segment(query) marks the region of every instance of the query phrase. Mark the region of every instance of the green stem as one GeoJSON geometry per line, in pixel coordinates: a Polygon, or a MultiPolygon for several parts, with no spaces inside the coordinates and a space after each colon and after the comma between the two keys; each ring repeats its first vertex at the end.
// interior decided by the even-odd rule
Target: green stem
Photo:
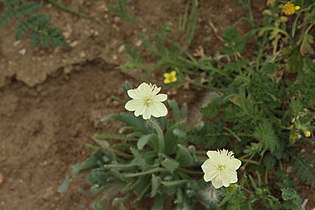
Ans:
{"type": "Polygon", "coordinates": [[[153,126],[157,133],[158,134],[159,146],[158,152],[163,153],[165,147],[164,136],[163,132],[161,128],[154,120],[150,119],[148,119],[148,122],[153,126]]]}
{"type": "Polygon", "coordinates": [[[140,176],[148,174],[152,174],[156,172],[163,171],[163,169],[161,168],[156,168],[146,171],[136,173],[124,174],[124,177],[129,178],[140,176]]]}
{"type": "Polygon", "coordinates": [[[247,5],[248,3],[248,10],[251,21],[252,26],[254,29],[256,25],[255,20],[253,13],[252,8],[251,0],[248,0],[247,5]]]}

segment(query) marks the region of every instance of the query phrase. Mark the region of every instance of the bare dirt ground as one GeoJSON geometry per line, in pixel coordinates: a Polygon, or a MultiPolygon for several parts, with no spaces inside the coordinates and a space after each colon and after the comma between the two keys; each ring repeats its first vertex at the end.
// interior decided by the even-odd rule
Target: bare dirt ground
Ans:
{"type": "MultiPolygon", "coordinates": [[[[134,73],[122,73],[116,66],[126,61],[123,45],[127,43],[132,46],[138,47],[142,44],[139,40],[138,35],[142,28],[131,26],[108,12],[107,7],[112,1],[97,0],[93,1],[75,0],[63,0],[62,2],[74,8],[99,18],[103,26],[60,10],[49,4],[45,5],[44,9],[53,20],[54,24],[62,29],[67,41],[67,46],[51,49],[33,48],[27,40],[19,41],[14,41],[14,24],[0,30],[1,35],[0,46],[0,143],[0,210],[71,210],[90,209],[91,198],[80,195],[79,187],[83,180],[79,179],[72,183],[69,190],[64,194],[58,194],[57,189],[67,174],[69,165],[79,162],[87,156],[84,149],[84,144],[91,143],[90,137],[93,133],[101,131],[113,131],[113,125],[109,124],[98,126],[97,121],[107,114],[122,110],[125,98],[120,86],[126,81],[130,81],[135,84],[139,83],[134,73]]],[[[207,55],[211,55],[222,46],[217,34],[221,34],[226,27],[235,26],[243,30],[242,23],[238,20],[246,14],[234,0],[211,1],[207,0],[201,0],[200,5],[201,10],[199,21],[200,25],[193,45],[196,49],[200,45],[204,48],[207,55]]],[[[177,25],[179,16],[183,14],[187,0],[162,0],[158,1],[136,0],[130,0],[130,6],[135,14],[141,16],[146,22],[157,25],[167,21],[177,25]]],[[[190,103],[198,98],[198,94],[190,94],[186,92],[180,100],[190,103]]],[[[161,84],[162,75],[156,74],[153,81],[161,84]]],[[[311,201],[310,193],[302,194],[311,201]]],[[[261,9],[258,4],[257,11],[261,9]]]]}

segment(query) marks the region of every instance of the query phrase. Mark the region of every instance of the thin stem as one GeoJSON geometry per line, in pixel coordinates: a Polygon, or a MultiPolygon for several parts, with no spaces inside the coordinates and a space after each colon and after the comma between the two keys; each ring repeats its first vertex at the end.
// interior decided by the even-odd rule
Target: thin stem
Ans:
{"type": "Polygon", "coordinates": [[[149,174],[151,174],[161,171],[165,170],[161,168],[156,168],[146,171],[135,173],[124,174],[124,177],[130,178],[144,175],[149,174]]]}
{"type": "Polygon", "coordinates": [[[163,132],[161,128],[154,120],[150,119],[148,119],[148,122],[153,126],[156,131],[158,135],[159,145],[159,151],[157,151],[161,153],[163,152],[165,147],[164,136],[163,132]]]}
{"type": "Polygon", "coordinates": [[[86,13],[75,10],[70,7],[67,6],[61,3],[54,0],[44,0],[47,1],[49,3],[50,3],[54,6],[64,11],[74,15],[78,16],[82,18],[88,19],[93,21],[100,25],[104,26],[104,24],[98,20],[97,19],[97,18],[87,14],[86,13]]]}
{"type": "Polygon", "coordinates": [[[245,166],[246,167],[248,163],[252,163],[258,165],[260,165],[260,163],[256,161],[252,161],[251,159],[253,158],[255,154],[252,154],[249,159],[240,159],[240,160],[245,162],[245,165],[243,167],[245,170],[245,166]]]}

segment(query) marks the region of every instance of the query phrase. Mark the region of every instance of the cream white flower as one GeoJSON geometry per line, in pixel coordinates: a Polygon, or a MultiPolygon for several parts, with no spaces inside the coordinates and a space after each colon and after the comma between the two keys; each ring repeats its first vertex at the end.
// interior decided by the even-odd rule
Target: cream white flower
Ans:
{"type": "Polygon", "coordinates": [[[228,187],[231,183],[235,183],[238,181],[237,174],[236,170],[241,166],[241,161],[235,158],[234,157],[234,153],[224,149],[223,150],[213,151],[208,151],[206,155],[210,158],[203,163],[201,167],[204,173],[204,180],[207,182],[211,181],[214,188],[218,189],[223,186],[228,187]]]}
{"type": "Polygon", "coordinates": [[[157,94],[160,92],[161,88],[151,84],[143,83],[142,83],[135,89],[128,90],[128,95],[133,99],[126,103],[125,108],[129,111],[135,111],[135,116],[138,117],[139,115],[143,115],[143,119],[149,119],[151,116],[158,117],[166,116],[168,112],[166,107],[162,102],[167,100],[167,95],[165,94],[157,94]]]}

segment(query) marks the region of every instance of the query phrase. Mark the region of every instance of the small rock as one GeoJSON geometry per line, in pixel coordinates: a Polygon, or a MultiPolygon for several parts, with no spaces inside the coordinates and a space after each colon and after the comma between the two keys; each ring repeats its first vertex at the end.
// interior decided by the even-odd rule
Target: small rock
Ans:
{"type": "Polygon", "coordinates": [[[139,47],[143,44],[143,41],[142,40],[138,40],[136,43],[136,46],[139,47]]]}
{"type": "Polygon", "coordinates": [[[121,20],[121,18],[117,16],[114,18],[115,23],[116,22],[120,22],[121,20]]]}
{"type": "Polygon", "coordinates": [[[78,45],[78,41],[74,41],[70,43],[70,47],[76,47],[78,45]]]}
{"type": "Polygon", "coordinates": [[[86,53],[85,52],[81,52],[80,55],[81,59],[82,58],[86,57],[86,53]]]}
{"type": "Polygon", "coordinates": [[[26,50],[27,49],[23,48],[19,50],[19,54],[24,55],[26,54],[26,50]]]}
{"type": "Polygon", "coordinates": [[[118,52],[121,53],[125,50],[125,45],[121,45],[118,49],[118,52]]]}
{"type": "Polygon", "coordinates": [[[13,44],[13,46],[18,46],[21,42],[19,39],[17,42],[16,40],[13,44]]]}
{"type": "Polygon", "coordinates": [[[73,66],[71,65],[67,65],[69,66],[65,66],[64,69],[64,73],[66,74],[70,74],[72,72],[73,68],[73,66]]]}
{"type": "Polygon", "coordinates": [[[69,39],[71,35],[71,32],[70,31],[66,31],[62,33],[64,34],[62,35],[66,38],[64,39],[69,39]]]}

